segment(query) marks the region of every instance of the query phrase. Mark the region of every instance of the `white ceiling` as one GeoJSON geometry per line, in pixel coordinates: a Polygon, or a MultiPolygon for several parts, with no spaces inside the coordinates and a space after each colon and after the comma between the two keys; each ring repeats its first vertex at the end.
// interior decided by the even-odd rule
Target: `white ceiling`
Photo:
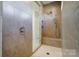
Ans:
{"type": "Polygon", "coordinates": [[[50,3],[55,1],[42,1],[43,5],[49,4],[50,3]]]}

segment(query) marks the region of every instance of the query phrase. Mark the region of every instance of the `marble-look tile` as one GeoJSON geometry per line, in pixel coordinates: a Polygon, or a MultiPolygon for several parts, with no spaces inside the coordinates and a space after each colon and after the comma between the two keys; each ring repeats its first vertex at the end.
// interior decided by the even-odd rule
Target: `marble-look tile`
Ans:
{"type": "Polygon", "coordinates": [[[62,57],[62,49],[60,48],[58,48],[46,45],[42,45],[32,56],[33,57],[62,57]],[[48,56],[48,54],[49,54],[49,55],[48,56]]]}

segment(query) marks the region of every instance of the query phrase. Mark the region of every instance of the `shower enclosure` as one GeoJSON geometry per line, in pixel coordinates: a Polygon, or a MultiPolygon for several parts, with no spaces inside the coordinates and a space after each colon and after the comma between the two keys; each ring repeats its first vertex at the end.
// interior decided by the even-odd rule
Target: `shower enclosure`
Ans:
{"type": "Polygon", "coordinates": [[[74,57],[72,56],[79,56],[79,2],[73,1],[69,2],[71,1],[63,1],[62,4],[62,11],[61,8],[61,2],[56,2],[56,6],[54,5],[55,3],[50,6],[51,7],[47,6],[44,6],[38,3],[39,2],[35,2],[31,1],[33,2],[17,1],[2,1],[4,2],[0,2],[0,57],[1,55],[4,56],[31,56],[40,46],[41,45],[41,41],[42,41],[43,45],[44,44],[52,45],[53,46],[62,48],[62,51],[63,55],[61,56],[66,56],[66,57],[70,56],[74,57]],[[57,17],[55,18],[53,17],[54,20],[50,19],[44,19],[41,17],[43,12],[46,14],[48,14],[44,16],[51,15],[47,18],[51,18],[52,12],[53,14],[53,16],[57,17]],[[43,28],[43,36],[42,38],[43,40],[41,40],[41,32],[41,27],[43,28]],[[51,9],[53,5],[54,9],[51,9]],[[43,21],[43,26],[40,25],[42,25],[41,21],[42,23],[43,21]],[[57,11],[57,14],[54,13],[55,12],[57,11]],[[42,11],[43,9],[44,7],[44,11],[42,11]],[[2,55],[1,53],[2,51],[2,55]],[[51,11],[52,10],[54,11],[51,11]],[[45,21],[47,22],[44,22],[45,21]],[[53,21],[55,22],[52,22],[53,21]],[[48,38],[49,37],[51,38],[48,38]],[[58,39],[55,39],[56,38],[58,39]]]}
{"type": "Polygon", "coordinates": [[[61,35],[61,2],[59,1],[60,2],[55,1],[57,2],[53,2],[49,4],[43,6],[43,14],[44,18],[42,20],[42,24],[43,22],[42,27],[42,38],[43,44],[44,44],[56,47],[62,47],[61,40],[62,42],[61,35]]]}

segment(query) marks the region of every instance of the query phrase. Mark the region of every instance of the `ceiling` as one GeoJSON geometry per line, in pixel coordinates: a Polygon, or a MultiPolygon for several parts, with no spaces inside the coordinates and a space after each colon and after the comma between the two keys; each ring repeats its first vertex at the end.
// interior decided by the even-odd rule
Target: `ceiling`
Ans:
{"type": "Polygon", "coordinates": [[[50,3],[55,1],[41,1],[43,5],[49,4],[50,3]]]}

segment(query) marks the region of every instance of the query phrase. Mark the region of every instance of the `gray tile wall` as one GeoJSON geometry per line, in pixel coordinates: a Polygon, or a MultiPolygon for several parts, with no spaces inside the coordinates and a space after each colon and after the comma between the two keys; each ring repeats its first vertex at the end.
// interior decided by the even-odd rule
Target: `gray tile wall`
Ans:
{"type": "Polygon", "coordinates": [[[79,56],[79,45],[78,47],[79,43],[79,2],[75,2],[71,1],[72,2],[67,1],[69,2],[65,1],[63,3],[62,16],[62,32],[63,46],[63,55],[66,56],[76,56],[77,53],[77,56],[79,56]],[[76,52],[76,51],[77,51],[78,52],[76,52]]]}

